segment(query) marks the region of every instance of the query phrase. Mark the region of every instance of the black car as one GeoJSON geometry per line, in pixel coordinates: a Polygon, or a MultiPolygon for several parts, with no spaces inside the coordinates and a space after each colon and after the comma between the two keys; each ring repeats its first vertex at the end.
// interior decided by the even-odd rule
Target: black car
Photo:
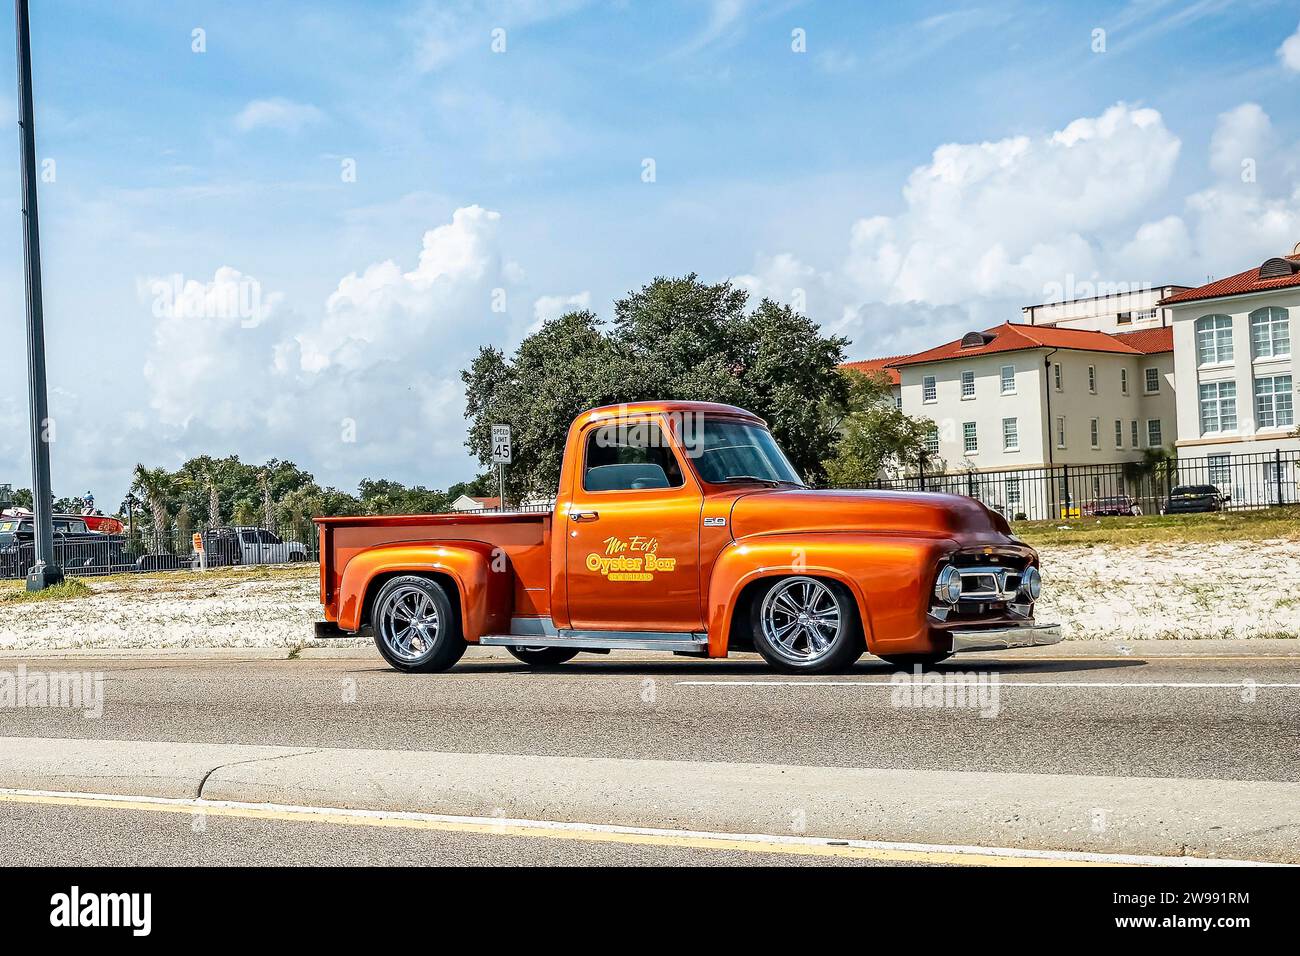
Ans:
{"type": "Polygon", "coordinates": [[[1214,485],[1186,485],[1173,487],[1164,509],[1166,514],[1205,513],[1221,511],[1226,498],[1214,485]]]}
{"type": "MultiPolygon", "coordinates": [[[[56,519],[53,538],[55,562],[70,574],[108,573],[131,569],[134,563],[126,553],[126,536],[88,531],[83,520],[56,519]]],[[[0,518],[0,578],[25,578],[35,562],[34,527],[31,518],[0,518]]]]}

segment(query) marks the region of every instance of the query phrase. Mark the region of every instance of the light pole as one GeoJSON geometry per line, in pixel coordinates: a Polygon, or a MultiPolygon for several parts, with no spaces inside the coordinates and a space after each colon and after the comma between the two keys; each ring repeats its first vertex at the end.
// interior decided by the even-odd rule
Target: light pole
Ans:
{"type": "Polygon", "coordinates": [[[15,0],[21,160],[22,205],[26,275],[26,316],[32,468],[33,474],[34,564],[25,581],[29,591],[40,590],[63,580],[63,571],[55,562],[52,531],[52,501],[48,441],[48,419],[37,201],[33,98],[31,86],[30,26],[27,0],[15,0]]]}

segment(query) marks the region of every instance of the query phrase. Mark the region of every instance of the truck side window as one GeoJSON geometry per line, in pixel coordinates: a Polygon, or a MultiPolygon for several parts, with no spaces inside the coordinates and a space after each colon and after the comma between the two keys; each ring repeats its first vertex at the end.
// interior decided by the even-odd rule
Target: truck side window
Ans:
{"type": "Polygon", "coordinates": [[[673,451],[658,425],[650,421],[604,425],[594,428],[587,438],[584,463],[583,488],[588,491],[644,490],[681,487],[684,483],[682,471],[673,451]]]}

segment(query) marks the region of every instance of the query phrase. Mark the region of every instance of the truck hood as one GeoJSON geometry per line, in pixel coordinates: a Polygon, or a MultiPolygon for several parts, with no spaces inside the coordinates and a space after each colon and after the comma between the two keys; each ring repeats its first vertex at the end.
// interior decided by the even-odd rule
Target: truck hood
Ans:
{"type": "Polygon", "coordinates": [[[1005,520],[973,498],[959,495],[923,492],[817,490],[803,489],[774,490],[749,493],[735,501],[730,519],[734,538],[767,533],[845,531],[866,531],[876,533],[905,533],[1002,543],[1011,540],[1011,531],[1005,520]]]}

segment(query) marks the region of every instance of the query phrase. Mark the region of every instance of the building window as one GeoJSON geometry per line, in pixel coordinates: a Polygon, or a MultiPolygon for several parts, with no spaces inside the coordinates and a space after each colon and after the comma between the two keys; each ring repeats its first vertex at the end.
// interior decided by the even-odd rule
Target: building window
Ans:
{"type": "Polygon", "coordinates": [[[1090,444],[1093,449],[1099,448],[1100,440],[1099,419],[1095,418],[1090,420],[1090,444]]]}
{"type": "Polygon", "coordinates": [[[1063,375],[1062,366],[1059,362],[1053,365],[1054,382],[1054,386],[1057,391],[1063,391],[1063,375]]]}
{"type": "Polygon", "coordinates": [[[1136,311],[1132,314],[1134,319],[1140,321],[1151,320],[1156,318],[1158,314],[1158,309],[1154,308],[1136,311]]]}
{"type": "Polygon", "coordinates": [[[1231,467],[1229,455],[1223,454],[1221,455],[1211,455],[1207,457],[1208,475],[1208,482],[1221,490],[1231,485],[1231,467]]]}
{"type": "Polygon", "coordinates": [[[1155,394],[1159,392],[1160,388],[1160,373],[1158,368],[1149,367],[1144,370],[1145,380],[1144,385],[1146,394],[1155,394]]]}
{"type": "Polygon", "coordinates": [[[1195,324],[1195,333],[1197,346],[1198,366],[1226,363],[1233,361],[1232,318],[1226,315],[1206,315],[1197,320],[1195,324]]]}
{"type": "Polygon", "coordinates": [[[923,378],[923,403],[933,403],[937,401],[937,385],[935,376],[930,375],[923,378]]]}
{"type": "Polygon", "coordinates": [[[1275,358],[1290,356],[1289,324],[1288,313],[1286,309],[1275,307],[1266,307],[1250,313],[1252,352],[1253,358],[1275,358]]]}
{"type": "Polygon", "coordinates": [[[1018,506],[1021,502],[1021,494],[1020,479],[1017,475],[1005,478],[1005,498],[1007,506],[1018,506]]]}
{"type": "Polygon", "coordinates": [[[963,429],[963,442],[964,452],[969,454],[978,452],[978,447],[976,427],[976,422],[965,422],[962,427],[963,429]]]}
{"type": "Polygon", "coordinates": [[[1235,382],[1224,381],[1220,382],[1203,383],[1199,386],[1200,420],[1202,434],[1230,431],[1237,429],[1237,421],[1235,382]]]}
{"type": "Polygon", "coordinates": [[[1131,447],[1135,449],[1139,447],[1139,422],[1133,419],[1130,424],[1130,431],[1131,447]]]}
{"type": "Polygon", "coordinates": [[[1121,393],[1125,395],[1129,394],[1128,375],[1127,368],[1120,368],[1120,375],[1121,393]]]}
{"type": "Polygon", "coordinates": [[[1158,448],[1163,445],[1162,434],[1162,425],[1161,420],[1157,419],[1147,420],[1147,428],[1148,446],[1152,448],[1158,448]]]}
{"type": "Polygon", "coordinates": [[[1097,390],[1096,383],[1096,370],[1094,365],[1088,365],[1088,387],[1090,393],[1096,394],[1097,390]]]}
{"type": "Polygon", "coordinates": [[[1116,449],[1122,449],[1124,443],[1123,428],[1123,424],[1122,420],[1114,420],[1114,437],[1116,449]]]}
{"type": "Polygon", "coordinates": [[[1255,402],[1257,425],[1261,428],[1289,427],[1294,425],[1293,397],[1292,392],[1292,376],[1288,374],[1257,378],[1255,382],[1255,402]]]}
{"type": "Polygon", "coordinates": [[[1003,418],[1002,425],[1004,444],[1004,451],[1019,451],[1018,432],[1018,419],[1014,418],[1003,418]]]}
{"type": "Polygon", "coordinates": [[[1066,448],[1065,417],[1057,417],[1056,422],[1057,448],[1066,448]]]}
{"type": "Polygon", "coordinates": [[[1130,311],[1125,312],[1121,312],[1117,314],[1117,324],[1126,324],[1131,323],[1134,314],[1130,311]]]}
{"type": "Polygon", "coordinates": [[[939,451],[939,431],[936,425],[931,424],[925,434],[925,449],[928,453],[937,455],[939,451]]]}
{"type": "Polygon", "coordinates": [[[1014,394],[1016,391],[1015,374],[1015,367],[1012,365],[1001,366],[1000,378],[1001,384],[1001,394],[1014,394]]]}
{"type": "Polygon", "coordinates": [[[961,372],[961,399],[970,399],[975,397],[975,381],[974,372],[969,370],[965,370],[961,372]]]}
{"type": "Polygon", "coordinates": [[[894,400],[895,408],[900,409],[902,408],[902,400],[901,389],[894,394],[894,400]]]}

